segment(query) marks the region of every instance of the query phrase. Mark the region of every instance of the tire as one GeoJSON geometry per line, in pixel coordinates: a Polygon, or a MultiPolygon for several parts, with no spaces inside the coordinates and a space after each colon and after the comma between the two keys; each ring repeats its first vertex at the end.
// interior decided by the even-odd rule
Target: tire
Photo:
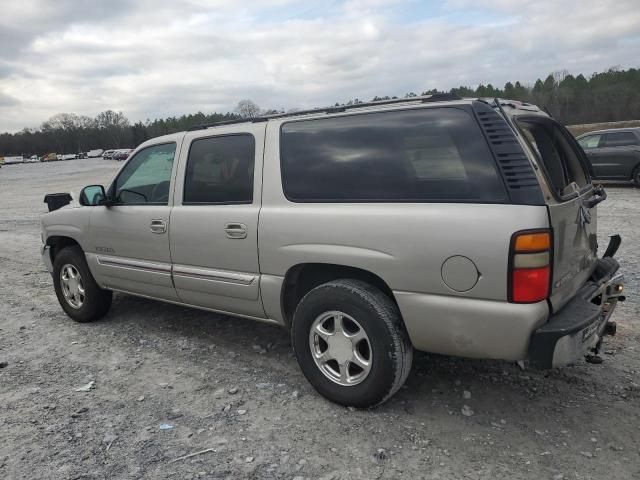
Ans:
{"type": "Polygon", "coordinates": [[[364,281],[348,279],[342,279],[326,283],[313,289],[305,295],[297,306],[292,324],[291,335],[294,352],[304,375],[317,391],[326,398],[341,405],[363,408],[376,406],[386,401],[403,385],[411,369],[413,350],[396,304],[380,290],[364,281]],[[365,333],[365,338],[355,345],[351,339],[362,337],[361,330],[365,333]],[[333,331],[324,342],[325,332],[331,331],[332,326],[333,331]],[[343,325],[343,329],[335,330],[338,323],[343,325]],[[343,359],[350,354],[353,362],[343,359]],[[347,344],[337,333],[347,338],[347,344]],[[325,360],[335,355],[336,359],[325,360]]]}
{"type": "Polygon", "coordinates": [[[58,252],[53,263],[53,278],[56,295],[61,306],[67,315],[77,322],[84,323],[100,319],[109,311],[112,301],[112,292],[100,288],[95,281],[87,265],[84,253],[79,246],[65,248],[58,252]],[[75,272],[76,280],[69,283],[62,277],[68,278],[73,275],[68,272],[75,272]],[[69,287],[65,288],[65,285],[72,285],[69,287]],[[82,289],[85,293],[80,293],[82,289]]]}

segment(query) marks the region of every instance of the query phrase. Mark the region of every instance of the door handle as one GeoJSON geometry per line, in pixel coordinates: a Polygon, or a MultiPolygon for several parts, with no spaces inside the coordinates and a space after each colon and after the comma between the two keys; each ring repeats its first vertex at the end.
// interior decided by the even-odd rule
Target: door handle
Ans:
{"type": "Polygon", "coordinates": [[[161,219],[154,219],[152,220],[151,221],[150,228],[151,232],[158,234],[161,234],[166,233],[167,229],[167,225],[165,221],[161,219]]]}
{"type": "Polygon", "coordinates": [[[225,226],[225,232],[227,237],[231,239],[243,239],[247,237],[247,228],[245,224],[239,223],[227,223],[225,226]]]}

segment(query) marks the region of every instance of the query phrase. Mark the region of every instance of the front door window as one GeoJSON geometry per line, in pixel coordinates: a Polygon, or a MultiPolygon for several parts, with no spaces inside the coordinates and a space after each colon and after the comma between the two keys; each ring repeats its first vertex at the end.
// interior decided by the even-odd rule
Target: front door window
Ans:
{"type": "Polygon", "coordinates": [[[176,143],[163,144],[151,146],[140,151],[127,163],[115,181],[114,190],[114,196],[116,204],[144,204],[167,205],[169,197],[169,189],[176,148],[176,143]]]}

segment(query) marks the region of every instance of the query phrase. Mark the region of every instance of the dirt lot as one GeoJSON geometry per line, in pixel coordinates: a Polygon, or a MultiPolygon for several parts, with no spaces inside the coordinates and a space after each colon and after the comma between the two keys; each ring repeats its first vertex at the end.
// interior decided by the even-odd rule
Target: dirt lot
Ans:
{"type": "Polygon", "coordinates": [[[302,478],[343,479],[402,478],[451,479],[640,479],[640,260],[640,189],[609,187],[609,198],[600,208],[599,228],[602,244],[609,233],[620,232],[625,240],[618,256],[625,272],[629,300],[616,311],[619,335],[606,342],[603,365],[582,365],[549,372],[523,371],[511,363],[418,355],[406,386],[386,405],[371,411],[355,411],[329,403],[317,395],[307,383],[293,358],[287,333],[275,327],[117,294],[110,314],[97,324],[76,324],[64,315],[53,292],[52,282],[39,257],[39,217],[45,212],[44,193],[75,190],[86,184],[108,181],[120,164],[99,160],[79,160],[59,163],[4,166],[0,171],[0,362],[8,362],[0,371],[0,478],[176,478],[302,478]],[[94,380],[95,388],[83,393],[74,390],[94,380]],[[465,404],[474,412],[470,417],[460,414],[465,404]],[[209,449],[188,459],[181,456],[209,449]]]}

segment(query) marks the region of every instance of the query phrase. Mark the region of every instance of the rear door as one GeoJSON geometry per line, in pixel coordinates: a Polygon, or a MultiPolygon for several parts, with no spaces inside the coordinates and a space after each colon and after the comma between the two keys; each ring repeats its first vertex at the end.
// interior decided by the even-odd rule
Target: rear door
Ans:
{"type": "Polygon", "coordinates": [[[184,139],[170,224],[170,246],[173,265],[173,279],[177,293],[182,302],[197,306],[260,318],[265,317],[259,293],[260,270],[258,260],[258,216],[260,212],[265,123],[256,123],[205,131],[188,132],[184,139]]]}
{"type": "Polygon", "coordinates": [[[593,196],[593,187],[586,168],[586,159],[574,138],[566,129],[549,117],[539,116],[518,118],[518,124],[524,132],[529,146],[537,156],[550,192],[547,203],[554,241],[553,262],[553,274],[550,300],[554,311],[559,310],[591,276],[596,264],[597,236],[597,207],[587,208],[584,203],[593,196]]]}
{"type": "Polygon", "coordinates": [[[633,132],[629,131],[613,132],[604,134],[597,151],[597,160],[603,173],[603,178],[626,180],[631,178],[632,172],[640,160],[640,142],[633,132]]]}

